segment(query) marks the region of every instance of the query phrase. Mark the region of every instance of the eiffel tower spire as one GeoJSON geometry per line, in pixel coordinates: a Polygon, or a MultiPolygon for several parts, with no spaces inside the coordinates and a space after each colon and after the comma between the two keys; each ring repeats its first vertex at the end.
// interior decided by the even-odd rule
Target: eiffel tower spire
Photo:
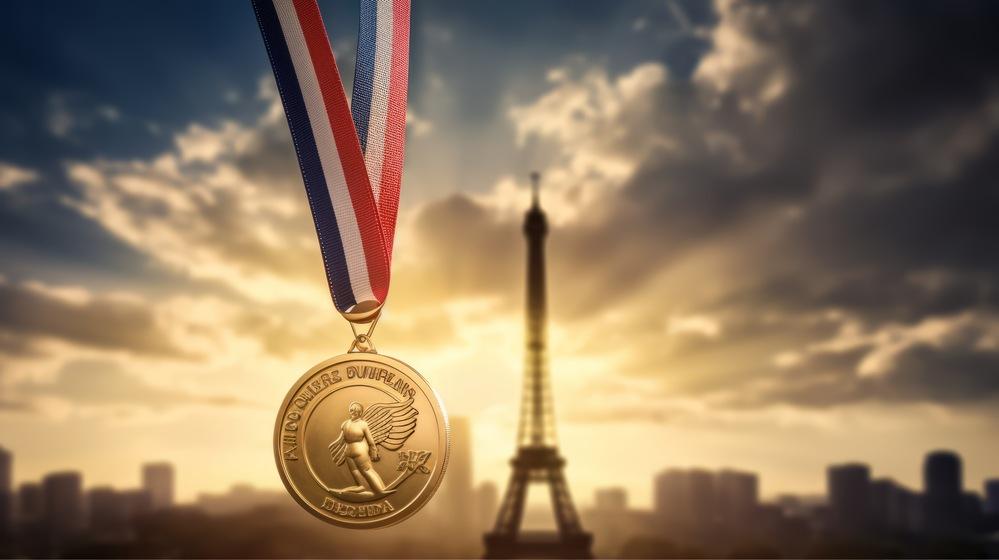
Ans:
{"type": "Polygon", "coordinates": [[[589,558],[592,536],[583,530],[571,499],[563,470],[566,461],[559,455],[556,438],[552,390],[547,356],[547,304],[544,243],[549,230],[546,216],[540,205],[540,174],[531,173],[532,187],[532,205],[526,214],[523,230],[527,240],[527,290],[526,363],[516,455],[512,461],[513,471],[493,531],[485,536],[487,558],[513,558],[534,557],[557,558],[589,558]],[[521,527],[529,483],[548,484],[557,532],[524,534],[521,527]]]}
{"type": "Polygon", "coordinates": [[[521,413],[518,434],[519,447],[557,446],[552,395],[547,352],[547,302],[544,245],[549,229],[545,213],[541,210],[539,196],[540,174],[534,171],[531,175],[532,187],[532,206],[526,214],[523,230],[527,241],[527,281],[525,379],[522,395],[521,413]]]}

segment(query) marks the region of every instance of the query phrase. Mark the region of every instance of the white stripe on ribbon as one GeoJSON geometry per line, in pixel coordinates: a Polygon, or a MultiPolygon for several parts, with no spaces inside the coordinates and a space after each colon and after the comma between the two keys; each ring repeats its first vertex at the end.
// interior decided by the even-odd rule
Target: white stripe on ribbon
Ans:
{"type": "Polygon", "coordinates": [[[385,138],[388,114],[388,103],[393,41],[393,0],[377,0],[377,19],[373,79],[373,85],[383,84],[387,87],[373,87],[369,113],[369,119],[365,155],[365,159],[376,204],[380,197],[385,138]]]}
{"type": "Polygon", "coordinates": [[[275,0],[274,4],[296,73],[305,104],[333,208],[345,256],[352,290],[356,301],[376,300],[371,287],[360,233],[332,130],[329,117],[308,48],[292,0],[275,0]]]}

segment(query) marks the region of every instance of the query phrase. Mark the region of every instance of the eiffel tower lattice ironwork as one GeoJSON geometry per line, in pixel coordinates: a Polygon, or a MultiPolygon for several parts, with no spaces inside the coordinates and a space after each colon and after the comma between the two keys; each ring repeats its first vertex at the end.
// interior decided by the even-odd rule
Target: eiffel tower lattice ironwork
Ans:
{"type": "Polygon", "coordinates": [[[591,558],[591,534],[584,531],[572,501],[564,474],[565,460],[559,455],[556,438],[552,392],[548,364],[546,333],[547,313],[544,244],[548,229],[547,219],[539,204],[539,173],[532,173],[532,205],[525,217],[524,232],[527,239],[527,341],[526,363],[516,455],[511,462],[513,470],[493,531],[485,535],[486,558],[591,558]],[[521,530],[528,487],[531,483],[548,484],[557,530],[548,532],[529,532],[521,530]]]}

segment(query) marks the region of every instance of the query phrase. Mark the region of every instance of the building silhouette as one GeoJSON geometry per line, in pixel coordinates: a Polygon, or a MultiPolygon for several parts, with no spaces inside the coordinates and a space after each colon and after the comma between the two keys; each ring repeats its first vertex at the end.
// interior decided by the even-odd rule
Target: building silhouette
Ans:
{"type": "Polygon", "coordinates": [[[13,454],[9,451],[1,446],[0,447],[0,492],[10,493],[12,491],[13,473],[13,454]]]}
{"type": "Polygon", "coordinates": [[[91,532],[101,535],[115,535],[128,532],[130,520],[128,501],[125,494],[110,487],[99,487],[92,489],[87,493],[89,528],[91,532]]]}
{"type": "Polygon", "coordinates": [[[150,496],[153,509],[160,510],[172,507],[174,503],[175,479],[173,466],[165,461],[155,463],[149,463],[142,466],[142,487],[150,496]]]}
{"type": "Polygon", "coordinates": [[[136,519],[153,511],[152,499],[148,491],[142,489],[120,490],[105,486],[90,489],[87,493],[87,506],[88,529],[94,535],[104,537],[119,537],[126,536],[130,533],[133,523],[136,519]]]}
{"type": "Polygon", "coordinates": [[[654,512],[667,523],[676,523],[685,519],[689,502],[687,472],[679,469],[667,469],[656,476],[654,482],[654,512]]]}
{"type": "Polygon", "coordinates": [[[488,530],[494,522],[499,498],[497,486],[493,482],[485,481],[479,484],[475,489],[475,502],[477,509],[477,528],[482,531],[488,530]]]}
{"type": "Polygon", "coordinates": [[[990,514],[999,515],[999,478],[987,479],[984,484],[985,498],[984,509],[986,513],[990,514]]]}
{"type": "Polygon", "coordinates": [[[848,533],[859,533],[868,528],[870,513],[870,495],[871,479],[869,466],[857,462],[830,466],[827,471],[827,483],[829,502],[829,508],[831,527],[836,531],[848,533]]]}
{"type": "Polygon", "coordinates": [[[611,488],[601,488],[596,490],[594,494],[594,506],[597,511],[611,514],[626,511],[628,507],[627,493],[625,489],[620,487],[615,487],[611,488]]]}
{"type": "Polygon", "coordinates": [[[661,525],[650,512],[630,509],[627,491],[620,487],[608,487],[594,490],[594,504],[591,509],[583,511],[582,515],[586,525],[594,532],[594,552],[599,557],[612,557],[617,555],[628,540],[637,535],[653,533],[661,525]]]}
{"type": "Polygon", "coordinates": [[[870,484],[870,500],[869,507],[870,521],[874,528],[880,531],[898,532],[918,530],[922,522],[922,501],[919,495],[891,479],[881,478],[872,480],[870,484]]]}
{"type": "Polygon", "coordinates": [[[715,472],[703,468],[685,469],[672,468],[661,472],[654,479],[653,511],[666,532],[673,534],[709,533],[719,530],[744,532],[759,513],[758,478],[756,474],[732,469],[725,469],[715,472]]]}
{"type": "Polygon", "coordinates": [[[964,503],[961,459],[956,453],[949,451],[935,451],[928,454],[925,459],[923,472],[924,488],[924,521],[926,531],[931,533],[948,534],[960,532],[963,522],[964,503]]]}
{"type": "Polygon", "coordinates": [[[547,352],[547,305],[544,245],[548,230],[547,218],[540,206],[538,190],[540,175],[532,173],[532,204],[526,215],[523,229],[527,242],[527,337],[525,381],[522,398],[517,451],[512,463],[513,469],[493,530],[485,535],[486,553],[487,558],[545,557],[552,558],[590,558],[592,535],[584,531],[571,498],[564,474],[565,461],[559,454],[556,439],[553,399],[547,352]],[[556,526],[556,531],[527,533],[521,530],[528,487],[531,483],[545,484],[549,487],[556,526]]]}
{"type": "Polygon", "coordinates": [[[39,483],[22,483],[19,487],[17,498],[16,516],[19,524],[40,522],[44,513],[44,496],[43,489],[39,483]]]}
{"type": "MultiPolygon", "coordinates": [[[[690,557],[721,558],[746,557],[999,557],[998,479],[986,480],[984,493],[959,492],[960,510],[948,535],[924,522],[923,494],[887,478],[871,478],[871,468],[855,463],[828,467],[828,495],[782,495],[771,501],[760,502],[758,475],[740,470],[668,469],[655,476],[654,510],[635,508],[622,487],[602,487],[594,490],[593,506],[580,512],[583,524],[594,532],[593,551],[602,558],[690,557]],[[859,516],[865,523],[842,521],[849,515],[859,516]]],[[[472,557],[478,546],[456,535],[459,526],[484,527],[497,509],[498,491],[488,480],[470,489],[466,502],[442,488],[440,503],[387,533],[331,529],[302,510],[282,491],[259,490],[240,484],[225,494],[202,495],[194,505],[182,504],[154,512],[150,493],[144,489],[90,488],[83,494],[81,474],[73,472],[47,474],[42,483],[20,484],[12,536],[0,542],[1,557],[331,557],[472,557]]],[[[961,486],[960,457],[936,453],[928,455],[924,464],[936,493],[952,497],[961,486]]],[[[533,540],[535,533],[521,533],[522,544],[541,546],[552,540],[533,540]]],[[[533,548],[537,556],[554,556],[552,549],[533,548]]]]}
{"type": "Polygon", "coordinates": [[[687,507],[690,514],[690,519],[697,527],[702,528],[710,527],[714,520],[715,504],[715,482],[713,473],[705,469],[692,469],[688,474],[687,507]]]}
{"type": "Polygon", "coordinates": [[[68,541],[80,533],[85,527],[82,474],[78,472],[59,472],[47,475],[42,482],[43,497],[42,530],[46,537],[46,545],[49,550],[58,550],[68,541]]]}
{"type": "Polygon", "coordinates": [[[437,495],[433,500],[433,507],[441,518],[447,520],[447,528],[454,536],[453,545],[465,545],[477,540],[477,519],[467,513],[474,499],[472,480],[473,473],[472,454],[472,438],[470,420],[465,417],[453,417],[448,420],[450,425],[451,451],[447,468],[447,475],[437,495]]]}
{"type": "Polygon", "coordinates": [[[235,484],[227,492],[219,493],[199,493],[194,504],[201,510],[212,515],[226,515],[241,511],[287,503],[290,499],[285,491],[260,490],[246,484],[235,484]]]}
{"type": "Polygon", "coordinates": [[[715,506],[718,521],[728,528],[741,528],[752,522],[754,516],[759,506],[759,483],[757,474],[730,469],[723,469],[716,475],[714,487],[715,493],[715,506]]]}
{"type": "Polygon", "coordinates": [[[14,505],[13,496],[13,479],[12,475],[13,467],[13,457],[12,453],[0,446],[0,538],[6,538],[10,531],[13,525],[13,509],[14,505]]]}

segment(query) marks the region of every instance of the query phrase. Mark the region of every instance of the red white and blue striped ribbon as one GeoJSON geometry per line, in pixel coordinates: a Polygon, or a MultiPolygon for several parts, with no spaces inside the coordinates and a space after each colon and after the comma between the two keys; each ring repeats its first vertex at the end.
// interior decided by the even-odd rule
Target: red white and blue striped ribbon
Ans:
{"type": "Polygon", "coordinates": [[[399,200],[405,142],[410,0],[361,0],[359,35],[351,106],[348,102],[316,0],[252,0],[292,134],[320,244],[329,285],[337,309],[346,313],[363,303],[383,303],[388,291],[393,240],[399,200]]]}

